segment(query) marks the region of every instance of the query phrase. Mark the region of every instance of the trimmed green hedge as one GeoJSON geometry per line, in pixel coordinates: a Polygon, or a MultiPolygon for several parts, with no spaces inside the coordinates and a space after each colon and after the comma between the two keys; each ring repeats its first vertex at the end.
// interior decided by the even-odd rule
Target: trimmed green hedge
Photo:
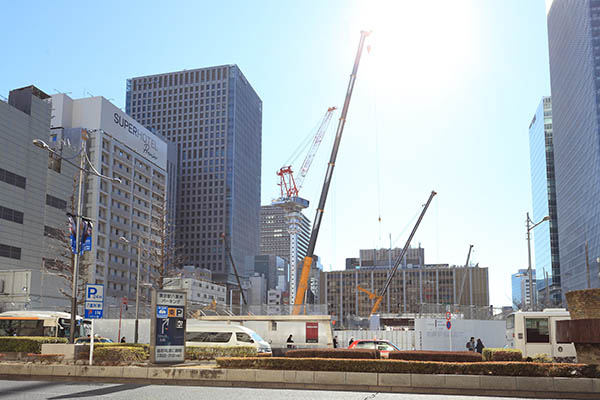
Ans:
{"type": "Polygon", "coordinates": [[[0,337],[0,352],[20,352],[41,354],[41,345],[47,343],[66,343],[68,342],[67,338],[41,337],[10,336],[8,337],[0,337]]]}
{"type": "Polygon", "coordinates": [[[484,360],[489,361],[520,361],[523,359],[521,350],[516,349],[504,348],[483,348],[483,356],[484,360]]]}
{"type": "Polygon", "coordinates": [[[185,358],[189,360],[213,360],[219,357],[257,357],[257,351],[255,347],[251,346],[240,346],[218,347],[192,346],[186,346],[186,353],[185,358]]]}
{"type": "Polygon", "coordinates": [[[299,358],[323,358],[346,359],[380,359],[380,351],[375,349],[346,349],[342,348],[336,349],[325,348],[321,349],[302,349],[288,350],[285,354],[286,357],[299,358]]]}
{"type": "Polygon", "coordinates": [[[217,365],[222,368],[247,369],[291,370],[358,372],[395,373],[480,375],[507,376],[554,377],[600,377],[600,373],[594,365],[576,364],[529,363],[525,362],[492,362],[458,363],[418,361],[387,360],[335,359],[303,358],[258,358],[217,358],[217,365]]]}
{"type": "Polygon", "coordinates": [[[432,361],[455,362],[482,362],[482,355],[476,352],[465,351],[463,352],[428,351],[427,351],[393,351],[389,353],[389,359],[412,361],[432,361]]]}

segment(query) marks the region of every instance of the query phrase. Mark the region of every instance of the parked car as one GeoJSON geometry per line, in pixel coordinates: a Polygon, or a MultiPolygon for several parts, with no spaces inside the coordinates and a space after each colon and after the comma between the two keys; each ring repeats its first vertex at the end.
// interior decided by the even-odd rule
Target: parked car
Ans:
{"type": "MultiPolygon", "coordinates": [[[[94,336],[94,343],[113,343],[113,342],[110,338],[100,337],[96,336],[95,338],[94,336]]],[[[89,344],[91,339],[89,338],[91,337],[81,337],[76,339],[75,340],[75,344],[89,344]]]]}
{"type": "Polygon", "coordinates": [[[393,343],[386,340],[364,339],[358,339],[350,344],[349,349],[375,349],[380,350],[381,358],[389,358],[389,351],[400,351],[400,349],[395,345],[393,343]]]}
{"type": "Polygon", "coordinates": [[[251,346],[256,348],[258,353],[273,353],[270,344],[268,343],[254,331],[244,326],[224,324],[209,324],[202,322],[196,322],[188,321],[186,328],[186,346],[251,346]]]}

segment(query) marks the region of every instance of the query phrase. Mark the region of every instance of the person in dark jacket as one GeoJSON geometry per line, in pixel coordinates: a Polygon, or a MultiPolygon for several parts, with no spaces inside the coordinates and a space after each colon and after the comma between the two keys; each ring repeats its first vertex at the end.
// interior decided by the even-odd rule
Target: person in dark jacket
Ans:
{"type": "Polygon", "coordinates": [[[293,348],[293,344],[294,342],[292,336],[292,334],[290,334],[287,340],[287,348],[293,348]]]}
{"type": "Polygon", "coordinates": [[[485,347],[480,338],[478,338],[477,341],[475,348],[477,352],[481,354],[484,348],[485,347]]]}

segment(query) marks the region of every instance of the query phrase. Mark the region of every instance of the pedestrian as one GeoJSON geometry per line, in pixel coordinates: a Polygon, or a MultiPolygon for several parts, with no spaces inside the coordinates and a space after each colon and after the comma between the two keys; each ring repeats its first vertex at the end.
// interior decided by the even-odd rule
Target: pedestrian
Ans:
{"type": "Polygon", "coordinates": [[[475,338],[473,337],[472,336],[468,342],[467,341],[466,347],[468,350],[474,352],[475,350],[475,338]]]}
{"type": "Polygon", "coordinates": [[[475,347],[477,352],[481,354],[484,348],[485,347],[480,338],[477,339],[476,347],[475,347]]]}
{"type": "Polygon", "coordinates": [[[292,337],[294,336],[291,334],[290,334],[287,340],[287,348],[293,348],[293,344],[294,342],[292,337]]]}
{"type": "Polygon", "coordinates": [[[121,339],[120,343],[126,343],[126,338],[124,335],[121,339]]]}
{"type": "Polygon", "coordinates": [[[337,336],[338,335],[334,336],[333,341],[333,348],[337,348],[338,347],[338,343],[337,336]]]}
{"type": "Polygon", "coordinates": [[[354,339],[355,338],[351,337],[348,344],[348,347],[350,347],[354,341],[354,339]]]}

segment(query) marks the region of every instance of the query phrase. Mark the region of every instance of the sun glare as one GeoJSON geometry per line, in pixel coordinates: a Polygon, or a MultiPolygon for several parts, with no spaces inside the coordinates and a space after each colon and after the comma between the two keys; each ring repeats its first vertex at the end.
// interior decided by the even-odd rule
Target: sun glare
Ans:
{"type": "Polygon", "coordinates": [[[401,90],[416,96],[429,96],[433,92],[450,87],[463,77],[473,57],[473,19],[469,3],[454,1],[370,1],[362,3],[359,18],[363,21],[362,26],[368,27],[374,31],[370,38],[373,68],[377,69],[378,80],[385,80],[384,90],[401,90]]]}

